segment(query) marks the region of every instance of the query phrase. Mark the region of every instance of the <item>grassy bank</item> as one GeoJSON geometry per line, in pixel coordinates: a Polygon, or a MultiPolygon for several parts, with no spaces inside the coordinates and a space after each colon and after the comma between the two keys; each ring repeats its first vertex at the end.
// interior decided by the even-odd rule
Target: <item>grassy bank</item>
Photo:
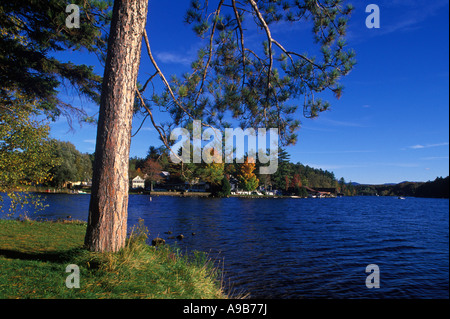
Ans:
{"type": "Polygon", "coordinates": [[[79,222],[68,222],[64,223],[6,220],[0,220],[0,298],[149,298],[224,298],[218,278],[218,272],[207,261],[206,257],[202,252],[188,258],[180,255],[176,249],[165,246],[154,247],[145,244],[146,234],[144,227],[137,228],[127,242],[126,248],[115,254],[104,254],[88,252],[82,248],[86,224],[79,222]],[[73,273],[66,273],[66,267],[70,264],[76,264],[80,270],[80,288],[66,288],[66,278],[73,273]]]}

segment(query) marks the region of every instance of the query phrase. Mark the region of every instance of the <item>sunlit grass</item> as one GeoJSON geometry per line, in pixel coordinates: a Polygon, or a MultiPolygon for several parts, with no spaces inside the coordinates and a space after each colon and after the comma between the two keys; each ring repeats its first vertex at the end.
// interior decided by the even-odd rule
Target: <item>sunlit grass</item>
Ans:
{"type": "Polygon", "coordinates": [[[188,257],[180,253],[179,249],[167,246],[152,247],[146,244],[147,232],[142,224],[134,230],[127,241],[126,247],[117,253],[94,253],[83,249],[83,240],[87,224],[81,222],[63,223],[7,220],[0,220],[0,298],[226,298],[221,288],[220,275],[204,253],[194,253],[188,257]],[[68,264],[76,264],[80,270],[80,288],[67,289],[65,281],[70,274],[65,272],[68,264]]]}

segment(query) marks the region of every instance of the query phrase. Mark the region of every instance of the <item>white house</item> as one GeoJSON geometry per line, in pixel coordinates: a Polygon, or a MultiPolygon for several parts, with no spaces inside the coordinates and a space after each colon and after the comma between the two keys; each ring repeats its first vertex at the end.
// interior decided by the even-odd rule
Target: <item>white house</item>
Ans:
{"type": "Polygon", "coordinates": [[[144,188],[145,186],[145,180],[138,175],[136,177],[132,179],[131,186],[132,189],[140,188],[144,188]]]}

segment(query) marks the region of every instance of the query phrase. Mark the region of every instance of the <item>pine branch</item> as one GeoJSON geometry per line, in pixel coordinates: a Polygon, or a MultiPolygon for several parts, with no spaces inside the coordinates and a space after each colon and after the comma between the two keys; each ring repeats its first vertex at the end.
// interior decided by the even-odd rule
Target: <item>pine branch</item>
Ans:
{"type": "Polygon", "coordinates": [[[149,107],[146,105],[144,100],[138,89],[136,87],[136,93],[141,102],[142,105],[146,110],[151,119],[152,124],[153,126],[158,132],[164,145],[171,151],[171,153],[175,155],[178,160],[182,161],[182,160],[171,148],[168,143],[166,134],[162,132],[162,128],[156,124],[154,120],[153,115],[149,107]]]}
{"type": "Polygon", "coordinates": [[[271,88],[270,87],[270,79],[272,71],[273,64],[272,39],[271,32],[258,7],[254,0],[249,0],[255,13],[262,25],[266,33],[267,38],[269,47],[268,49],[269,59],[270,59],[269,66],[267,84],[267,89],[271,88]]]}
{"type": "Polygon", "coordinates": [[[246,73],[245,70],[245,59],[246,61],[245,53],[244,38],[244,34],[241,22],[240,17],[238,10],[236,6],[236,0],[232,0],[232,5],[233,9],[236,19],[238,25],[238,29],[240,34],[240,41],[242,53],[243,74],[242,88],[244,86],[246,73]]]}
{"type": "Polygon", "coordinates": [[[206,78],[208,69],[211,62],[212,57],[213,53],[213,40],[217,24],[217,21],[220,13],[221,7],[224,1],[225,0],[221,0],[216,11],[216,13],[214,16],[214,23],[211,31],[209,47],[209,54],[208,58],[203,74],[201,84],[196,97],[195,100],[194,105],[197,105],[198,99],[201,94],[203,91],[204,82],[206,78]]]}
{"type": "MultiPolygon", "coordinates": [[[[147,49],[147,52],[152,63],[158,74],[169,92],[173,102],[190,118],[194,121],[195,119],[186,109],[175,96],[171,87],[170,86],[163,73],[156,62],[152,54],[147,34],[145,28],[143,34],[147,49]]],[[[202,122],[201,125],[213,128],[212,126],[202,122]]],[[[148,108],[147,111],[149,111],[148,108]]]]}

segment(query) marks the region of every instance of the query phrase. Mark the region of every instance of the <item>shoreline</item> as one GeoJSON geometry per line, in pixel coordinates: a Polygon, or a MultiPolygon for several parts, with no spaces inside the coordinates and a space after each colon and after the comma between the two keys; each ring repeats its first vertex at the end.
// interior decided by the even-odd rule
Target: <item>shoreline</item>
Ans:
{"type": "MultiPolygon", "coordinates": [[[[210,192],[202,192],[170,191],[134,191],[130,190],[128,195],[143,195],[153,197],[165,196],[180,197],[199,197],[222,198],[229,198],[233,197],[238,198],[250,198],[254,199],[258,198],[275,199],[285,199],[289,198],[296,199],[306,199],[310,198],[315,199],[347,197],[385,197],[396,198],[400,197],[423,198],[437,198],[448,199],[448,197],[437,197],[431,196],[427,197],[421,196],[395,195],[364,195],[362,194],[350,196],[337,196],[335,195],[319,197],[305,197],[293,195],[255,195],[233,194],[224,197],[216,196],[212,196],[210,192]]],[[[17,192],[34,193],[40,195],[58,194],[77,195],[90,195],[90,189],[55,189],[35,187],[31,187],[24,190],[9,190],[12,192],[17,192]]]]}
{"type": "Polygon", "coordinates": [[[0,267],[4,270],[0,274],[0,298],[11,299],[21,298],[30,299],[56,298],[67,299],[124,299],[163,299],[172,298],[195,299],[203,298],[212,299],[225,299],[230,297],[224,290],[220,270],[213,265],[206,253],[200,252],[196,258],[180,254],[179,248],[169,245],[163,245],[156,248],[147,244],[148,230],[138,227],[134,236],[130,235],[127,239],[127,244],[119,253],[92,253],[83,248],[84,236],[86,228],[86,222],[68,222],[0,219],[0,237],[6,238],[0,242],[0,267]],[[71,278],[66,269],[66,265],[75,265],[79,270],[80,278],[77,289],[67,286],[67,278],[71,278]]]}

